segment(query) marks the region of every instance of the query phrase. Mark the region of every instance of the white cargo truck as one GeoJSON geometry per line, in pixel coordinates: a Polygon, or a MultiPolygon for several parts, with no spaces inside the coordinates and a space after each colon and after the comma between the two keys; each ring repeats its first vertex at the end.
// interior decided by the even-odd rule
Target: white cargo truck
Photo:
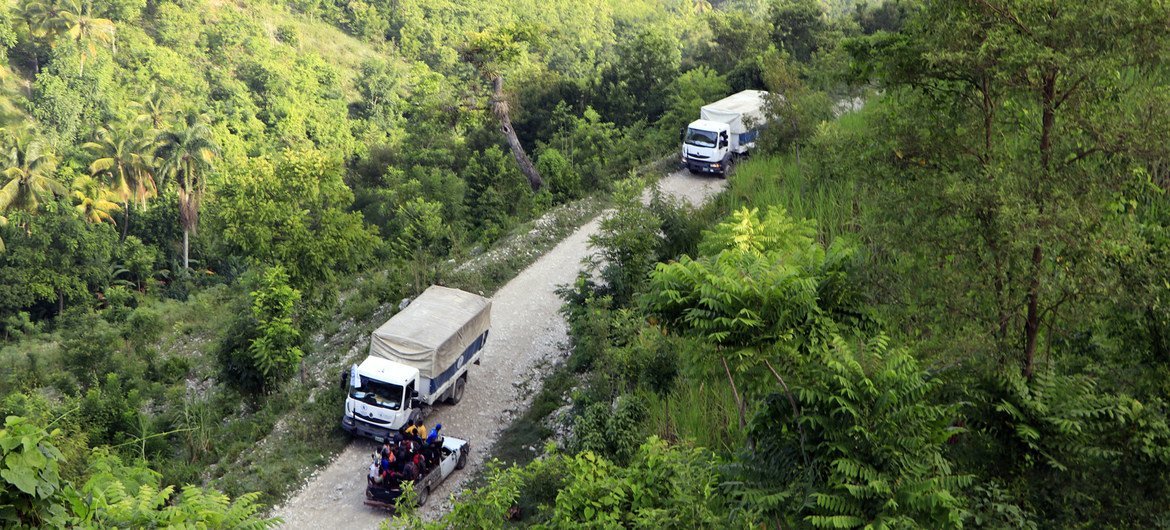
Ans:
{"type": "Polygon", "coordinates": [[[383,441],[406,423],[425,416],[430,406],[443,400],[455,405],[462,399],[470,365],[478,364],[489,332],[491,301],[484,297],[447,287],[431,286],[402,310],[373,332],[368,357],[341,377],[346,396],[342,426],[347,432],[383,441]]]}
{"type": "Polygon", "coordinates": [[[725,177],[732,163],[750,152],[755,146],[755,141],[766,120],[764,110],[766,91],[746,90],[701,107],[700,119],[693,122],[684,130],[681,157],[682,165],[692,173],[709,173],[725,177]]]}

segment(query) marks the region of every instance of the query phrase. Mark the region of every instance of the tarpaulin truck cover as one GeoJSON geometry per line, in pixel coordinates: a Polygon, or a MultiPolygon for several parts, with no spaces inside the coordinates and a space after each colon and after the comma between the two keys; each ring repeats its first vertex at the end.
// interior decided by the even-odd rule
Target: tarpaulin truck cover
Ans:
{"type": "Polygon", "coordinates": [[[754,127],[764,123],[765,117],[763,112],[765,91],[753,90],[745,90],[713,103],[701,107],[701,119],[706,120],[727,123],[732,134],[742,134],[750,130],[744,120],[749,120],[754,127]]]}
{"type": "Polygon", "coordinates": [[[404,309],[373,332],[369,354],[404,364],[418,369],[422,377],[433,379],[454,363],[472,342],[490,328],[491,301],[484,297],[456,289],[439,286],[430,286],[404,309]]]}

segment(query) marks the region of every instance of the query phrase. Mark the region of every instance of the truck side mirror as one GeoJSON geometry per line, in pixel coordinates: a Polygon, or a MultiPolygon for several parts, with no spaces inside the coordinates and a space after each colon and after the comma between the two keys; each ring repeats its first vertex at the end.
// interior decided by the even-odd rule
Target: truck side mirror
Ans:
{"type": "Polygon", "coordinates": [[[680,142],[685,140],[686,132],[686,128],[684,127],[679,129],[679,138],[680,142]]]}
{"type": "Polygon", "coordinates": [[[729,144],[727,140],[725,139],[721,139],[719,145],[720,148],[724,148],[728,147],[729,144]]]}

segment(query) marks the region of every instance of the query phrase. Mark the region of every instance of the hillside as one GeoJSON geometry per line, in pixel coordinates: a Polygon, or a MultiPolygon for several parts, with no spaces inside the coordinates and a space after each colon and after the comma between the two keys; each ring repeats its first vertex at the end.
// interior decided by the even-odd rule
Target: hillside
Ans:
{"type": "MultiPolygon", "coordinates": [[[[1170,522],[1170,363],[1167,261],[1170,10],[1158,2],[1051,0],[550,0],[15,0],[0,12],[0,392],[0,526],[105,528],[151,526],[272,527],[269,511],[318,469],[360,459],[339,424],[338,371],[362,355],[364,337],[407,299],[435,283],[491,294],[601,210],[583,272],[560,290],[570,351],[535,374],[509,424],[477,424],[478,458],[495,457],[445,513],[413,511],[414,492],[402,492],[394,524],[432,528],[575,527],[752,528],[1158,528],[1170,522]],[[689,167],[730,168],[725,190],[701,208],[660,196],[644,205],[641,187],[677,160],[681,142],[689,167]],[[763,130],[730,138],[692,123],[700,106],[746,89],[766,90],[763,130]]],[[[557,357],[543,342],[524,350],[524,359],[557,357]]],[[[435,417],[457,421],[485,413],[464,407],[435,417]]],[[[548,319],[553,290],[542,284],[540,318],[548,319]]],[[[510,306],[502,322],[523,322],[524,312],[510,306]]],[[[491,399],[513,403],[505,380],[491,399]]],[[[337,498],[361,497],[360,483],[337,498]]]]}

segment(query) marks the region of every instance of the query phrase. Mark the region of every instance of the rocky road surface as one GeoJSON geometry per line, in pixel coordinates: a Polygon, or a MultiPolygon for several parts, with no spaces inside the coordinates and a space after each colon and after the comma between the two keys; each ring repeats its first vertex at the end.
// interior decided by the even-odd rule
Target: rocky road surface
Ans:
{"type": "MultiPolygon", "coordinates": [[[[466,469],[456,472],[432,494],[422,513],[431,519],[450,509],[450,496],[472,478],[483,464],[499,434],[515,414],[525,409],[538,389],[545,372],[551,368],[568,342],[566,323],[558,311],[563,302],[554,294],[558,286],[572,282],[580,268],[582,259],[589,254],[588,240],[598,229],[603,213],[576,231],[500,289],[493,297],[492,329],[479,366],[471,366],[464,398],[458,406],[437,405],[426,421],[428,428],[441,422],[445,434],[471,440],[472,450],[466,469]]],[[[317,471],[303,488],[283,505],[275,508],[272,514],[281,518],[288,529],[375,529],[389,515],[363,505],[366,472],[375,444],[371,440],[355,439],[330,465],[317,471]]],[[[726,180],[677,172],[663,178],[659,184],[663,192],[699,204],[726,186],[726,180]]]]}

